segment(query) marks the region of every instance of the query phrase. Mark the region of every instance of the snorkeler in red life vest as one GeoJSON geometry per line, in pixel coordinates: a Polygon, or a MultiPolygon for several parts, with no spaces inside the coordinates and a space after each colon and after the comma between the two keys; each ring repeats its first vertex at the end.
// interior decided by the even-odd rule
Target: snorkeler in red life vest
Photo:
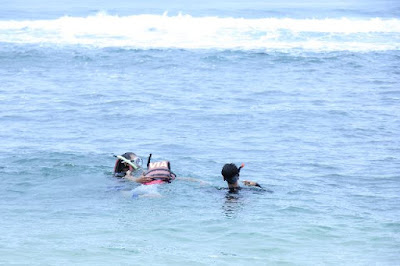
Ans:
{"type": "Polygon", "coordinates": [[[123,178],[146,185],[158,184],[165,183],[169,183],[177,177],[171,170],[170,161],[150,162],[152,154],[150,154],[148,159],[147,166],[147,170],[145,171],[141,168],[142,160],[132,152],[128,152],[120,156],[115,156],[118,158],[115,165],[114,172],[115,177],[123,178]],[[138,174],[142,173],[139,177],[134,177],[138,174]]]}
{"type": "MultiPolygon", "coordinates": [[[[244,163],[238,168],[235,164],[231,163],[229,164],[225,164],[222,169],[221,173],[223,177],[223,180],[227,182],[228,186],[230,192],[236,192],[240,190],[241,188],[238,181],[239,180],[240,170],[244,167],[244,163]]],[[[262,188],[257,182],[249,181],[245,180],[241,182],[247,186],[253,186],[257,187],[262,188]]]]}
{"type": "Polygon", "coordinates": [[[176,174],[171,171],[170,161],[167,161],[151,162],[151,158],[152,154],[150,154],[148,159],[147,166],[147,171],[144,172],[142,176],[146,178],[150,178],[152,180],[149,182],[143,184],[147,185],[169,183],[176,178],[176,174]]]}

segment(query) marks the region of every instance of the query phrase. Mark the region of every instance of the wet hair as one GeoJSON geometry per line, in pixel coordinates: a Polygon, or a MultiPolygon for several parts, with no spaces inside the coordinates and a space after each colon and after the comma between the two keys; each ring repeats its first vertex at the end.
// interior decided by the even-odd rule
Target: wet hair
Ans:
{"type": "Polygon", "coordinates": [[[131,160],[131,157],[136,157],[136,154],[132,152],[127,152],[123,154],[122,157],[127,158],[125,159],[131,160]]]}
{"type": "Polygon", "coordinates": [[[226,180],[229,184],[233,184],[238,180],[239,176],[239,170],[237,166],[235,164],[231,163],[229,164],[225,164],[222,169],[221,174],[223,175],[225,182],[226,180]]]}

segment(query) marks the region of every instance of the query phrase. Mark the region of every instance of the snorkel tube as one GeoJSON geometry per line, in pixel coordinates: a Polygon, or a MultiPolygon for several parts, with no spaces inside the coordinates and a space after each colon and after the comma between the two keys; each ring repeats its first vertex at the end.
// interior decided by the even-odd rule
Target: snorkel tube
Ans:
{"type": "Polygon", "coordinates": [[[120,155],[115,156],[115,155],[113,156],[128,164],[133,167],[133,169],[137,170],[139,167],[139,166],[135,164],[135,163],[128,159],[120,155]]]}
{"type": "Polygon", "coordinates": [[[238,173],[239,175],[240,171],[245,165],[243,162],[240,167],[238,169],[238,173]]]}
{"type": "Polygon", "coordinates": [[[147,163],[147,168],[149,168],[149,165],[151,161],[152,154],[150,152],[147,163]]]}

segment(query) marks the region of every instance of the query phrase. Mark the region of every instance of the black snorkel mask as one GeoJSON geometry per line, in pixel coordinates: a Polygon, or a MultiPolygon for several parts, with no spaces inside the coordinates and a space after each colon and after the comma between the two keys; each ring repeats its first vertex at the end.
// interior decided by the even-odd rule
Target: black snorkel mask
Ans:
{"type": "Polygon", "coordinates": [[[225,178],[224,176],[224,181],[226,181],[230,184],[235,184],[239,179],[239,174],[236,175],[231,177],[225,178]]]}

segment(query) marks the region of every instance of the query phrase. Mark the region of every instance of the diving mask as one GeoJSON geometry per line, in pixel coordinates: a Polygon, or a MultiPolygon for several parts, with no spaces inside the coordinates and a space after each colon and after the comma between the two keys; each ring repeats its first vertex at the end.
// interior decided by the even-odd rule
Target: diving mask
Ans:
{"type": "Polygon", "coordinates": [[[124,163],[131,166],[135,169],[137,169],[142,166],[143,162],[141,158],[137,157],[133,158],[135,159],[130,160],[125,158],[125,157],[118,155],[119,156],[115,156],[119,159],[124,163]]]}

